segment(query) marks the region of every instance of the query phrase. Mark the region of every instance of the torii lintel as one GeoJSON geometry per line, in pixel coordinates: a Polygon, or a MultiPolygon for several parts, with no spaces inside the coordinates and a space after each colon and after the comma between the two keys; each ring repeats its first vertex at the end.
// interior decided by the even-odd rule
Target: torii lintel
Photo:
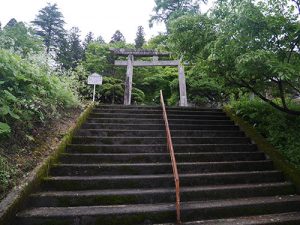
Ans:
{"type": "Polygon", "coordinates": [[[133,72],[133,67],[135,66],[139,67],[152,66],[177,66],[178,68],[179,87],[180,97],[180,101],[179,106],[188,106],[186,90],[186,82],[185,77],[184,68],[180,61],[181,60],[159,60],[159,56],[170,56],[170,53],[159,52],[152,50],[143,50],[121,49],[110,49],[115,55],[122,56],[127,56],[127,61],[123,60],[116,60],[115,63],[116,66],[126,66],[127,68],[125,84],[124,105],[130,105],[131,103],[132,82],[133,72]],[[141,57],[153,57],[152,61],[143,61],[139,60],[134,62],[134,56],[141,57]]]}

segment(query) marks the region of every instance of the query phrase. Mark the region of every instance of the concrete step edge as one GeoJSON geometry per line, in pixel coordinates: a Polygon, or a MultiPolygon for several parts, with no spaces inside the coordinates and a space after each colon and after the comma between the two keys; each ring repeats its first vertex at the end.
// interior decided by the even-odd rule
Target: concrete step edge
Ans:
{"type": "MultiPolygon", "coordinates": [[[[62,196],[75,196],[98,195],[114,195],[129,194],[140,195],[152,193],[159,193],[163,192],[170,193],[176,192],[173,187],[171,188],[161,188],[127,189],[97,190],[75,191],[54,191],[40,192],[30,195],[35,197],[42,196],[51,196],[55,197],[62,196]]],[[[292,186],[292,183],[288,182],[271,182],[273,183],[253,184],[238,184],[218,185],[214,185],[186,187],[181,187],[180,190],[181,193],[185,192],[200,191],[212,190],[235,189],[252,188],[275,187],[279,187],[292,186]]]]}
{"type": "MultiPolygon", "coordinates": [[[[122,214],[126,213],[127,214],[151,212],[170,211],[174,211],[175,205],[171,203],[160,203],[158,204],[144,204],[130,205],[126,205],[103,206],[90,206],[68,207],[47,207],[35,208],[23,211],[17,214],[18,217],[41,217],[62,216],[60,215],[69,216],[90,216],[102,214],[103,215],[122,214]]],[[[235,207],[242,206],[262,205],[278,203],[300,202],[300,196],[274,196],[270,197],[260,197],[241,199],[217,200],[208,201],[192,202],[181,202],[181,208],[183,212],[186,210],[198,210],[218,208],[222,207],[223,208],[235,206],[235,207]]]]}

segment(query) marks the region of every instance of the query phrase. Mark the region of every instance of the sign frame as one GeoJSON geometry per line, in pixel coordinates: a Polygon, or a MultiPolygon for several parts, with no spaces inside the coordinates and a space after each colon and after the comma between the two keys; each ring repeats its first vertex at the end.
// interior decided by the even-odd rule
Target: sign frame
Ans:
{"type": "Polygon", "coordinates": [[[96,89],[96,85],[102,85],[103,81],[103,77],[100,74],[94,73],[89,76],[88,77],[88,85],[94,85],[93,92],[93,103],[95,100],[95,95],[96,89]]]}

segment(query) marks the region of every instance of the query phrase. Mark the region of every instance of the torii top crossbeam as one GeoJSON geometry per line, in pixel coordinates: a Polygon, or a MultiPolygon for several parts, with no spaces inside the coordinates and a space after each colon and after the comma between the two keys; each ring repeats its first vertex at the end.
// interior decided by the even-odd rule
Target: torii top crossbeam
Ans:
{"type": "Polygon", "coordinates": [[[142,50],[124,49],[119,49],[111,48],[109,49],[114,55],[121,56],[126,56],[131,55],[139,57],[143,57],[160,56],[165,56],[169,57],[171,54],[167,52],[160,52],[153,50],[142,50]]]}
{"type": "Polygon", "coordinates": [[[179,81],[180,101],[180,106],[187,106],[186,83],[185,79],[184,68],[180,61],[181,60],[159,60],[159,56],[170,56],[170,53],[164,53],[152,50],[144,50],[122,49],[118,49],[110,48],[110,51],[114,54],[118,56],[128,56],[127,62],[126,60],[115,60],[115,66],[126,66],[127,68],[125,85],[124,104],[129,106],[131,103],[132,82],[133,72],[133,67],[136,66],[177,66],[178,68],[179,81]],[[143,61],[141,60],[135,61],[133,57],[153,57],[152,61],[143,61]]]}

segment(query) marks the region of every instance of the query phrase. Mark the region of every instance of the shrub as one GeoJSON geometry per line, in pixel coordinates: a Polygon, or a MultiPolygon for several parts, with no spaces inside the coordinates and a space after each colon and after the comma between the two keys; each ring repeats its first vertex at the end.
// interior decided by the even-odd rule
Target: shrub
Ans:
{"type": "MultiPolygon", "coordinates": [[[[280,150],[287,159],[289,161],[295,165],[300,168],[300,116],[292,116],[285,113],[279,111],[275,109],[268,104],[261,101],[257,99],[251,101],[247,99],[243,99],[239,101],[231,102],[230,106],[232,107],[236,114],[257,128],[257,129],[263,136],[267,138],[269,142],[273,144],[278,150],[280,150]]],[[[291,108],[300,108],[300,106],[294,103],[290,103],[291,108]]]]}
{"type": "Polygon", "coordinates": [[[72,91],[70,86],[66,79],[52,74],[49,75],[47,71],[40,69],[35,65],[26,61],[19,56],[11,53],[6,50],[0,49],[0,137],[7,136],[11,132],[11,128],[17,126],[25,129],[31,127],[36,122],[43,122],[46,118],[50,118],[57,115],[59,108],[66,108],[75,106],[79,103],[76,96],[72,91]]]}
{"type": "Polygon", "coordinates": [[[6,191],[11,181],[12,176],[14,175],[16,171],[15,168],[12,168],[12,165],[9,164],[6,159],[1,156],[0,157],[0,192],[6,191]]]}

